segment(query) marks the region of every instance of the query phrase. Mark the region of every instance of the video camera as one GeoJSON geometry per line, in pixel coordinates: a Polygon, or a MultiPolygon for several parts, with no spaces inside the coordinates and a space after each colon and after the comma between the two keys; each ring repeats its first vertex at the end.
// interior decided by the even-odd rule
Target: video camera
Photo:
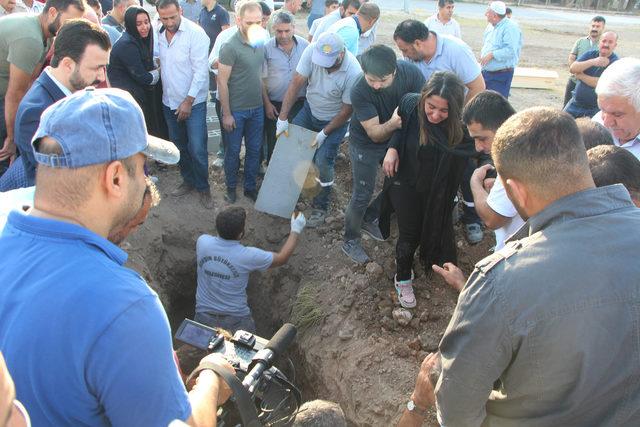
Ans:
{"type": "Polygon", "coordinates": [[[174,337],[180,341],[202,350],[221,353],[234,368],[236,372],[235,377],[225,372],[218,372],[233,390],[233,395],[218,413],[218,426],[283,426],[290,425],[302,402],[301,393],[277,367],[273,366],[274,360],[282,354],[295,338],[297,331],[294,325],[288,323],[283,325],[269,341],[246,331],[238,330],[230,339],[215,329],[185,318],[174,337]]]}

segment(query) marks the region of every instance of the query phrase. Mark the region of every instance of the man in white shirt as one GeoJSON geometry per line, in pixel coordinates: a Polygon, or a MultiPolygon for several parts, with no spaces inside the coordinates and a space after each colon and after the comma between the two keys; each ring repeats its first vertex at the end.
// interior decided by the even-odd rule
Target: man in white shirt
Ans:
{"type": "Polygon", "coordinates": [[[455,6],[454,4],[454,0],[438,0],[438,12],[427,19],[424,23],[429,29],[439,34],[450,35],[461,39],[461,31],[459,23],[452,17],[455,6]]]}
{"type": "Polygon", "coordinates": [[[42,12],[44,8],[44,4],[36,0],[17,0],[16,5],[15,12],[25,12],[38,14],[42,12]]]}
{"type": "Polygon", "coordinates": [[[629,150],[635,157],[640,159],[640,59],[628,57],[617,60],[606,69],[599,78],[596,88],[597,100],[600,111],[594,116],[593,120],[604,125],[612,134],[615,145],[629,150]]]}
{"type": "MultiPolygon", "coordinates": [[[[496,239],[496,250],[501,249],[504,245],[505,240],[522,226],[524,222],[509,199],[500,179],[487,178],[487,172],[494,169],[492,165],[484,165],[477,169],[472,175],[470,184],[476,212],[488,228],[494,230],[496,239]]],[[[466,106],[463,113],[463,120],[475,142],[476,150],[487,154],[491,154],[491,148],[496,131],[515,111],[506,99],[495,91],[484,91],[472,99],[466,106]]]]}
{"type": "Polygon", "coordinates": [[[158,42],[163,90],[163,112],[168,126],[170,138],[180,150],[180,160],[179,165],[183,181],[181,185],[172,192],[173,196],[178,197],[186,194],[195,189],[199,194],[202,205],[207,209],[213,208],[208,179],[208,163],[206,117],[206,103],[209,86],[208,62],[209,38],[201,27],[187,19],[182,19],[180,6],[177,0],[159,0],[156,7],[162,25],[159,31],[158,42]]]}

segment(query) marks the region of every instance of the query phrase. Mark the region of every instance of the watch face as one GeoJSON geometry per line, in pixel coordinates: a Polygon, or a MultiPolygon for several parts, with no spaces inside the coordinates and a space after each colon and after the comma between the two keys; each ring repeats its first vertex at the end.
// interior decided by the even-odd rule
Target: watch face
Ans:
{"type": "Polygon", "coordinates": [[[410,401],[407,404],[407,408],[410,412],[411,411],[415,410],[416,407],[413,401],[412,400],[408,400],[410,401]]]}

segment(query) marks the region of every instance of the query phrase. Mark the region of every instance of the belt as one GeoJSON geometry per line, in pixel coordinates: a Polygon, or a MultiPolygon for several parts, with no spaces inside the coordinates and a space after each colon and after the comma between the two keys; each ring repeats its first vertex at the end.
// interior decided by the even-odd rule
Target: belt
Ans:
{"type": "Polygon", "coordinates": [[[504,69],[488,71],[485,70],[485,72],[490,73],[495,73],[510,72],[514,71],[514,68],[504,68],[504,69]]]}

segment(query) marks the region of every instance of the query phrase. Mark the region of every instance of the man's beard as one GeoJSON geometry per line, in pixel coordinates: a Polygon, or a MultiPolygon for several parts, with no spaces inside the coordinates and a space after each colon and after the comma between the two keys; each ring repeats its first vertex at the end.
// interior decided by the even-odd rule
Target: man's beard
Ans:
{"type": "Polygon", "coordinates": [[[48,24],[47,28],[49,33],[53,36],[57,35],[57,33],[60,27],[61,15],[62,14],[58,13],[53,23],[48,24]]]}
{"type": "Polygon", "coordinates": [[[77,64],[69,78],[69,82],[74,92],[82,90],[89,86],[96,86],[101,83],[100,80],[95,80],[91,83],[86,82],[80,75],[77,64]]]}
{"type": "Polygon", "coordinates": [[[110,232],[106,239],[117,245],[121,244],[137,227],[143,224],[151,207],[155,206],[159,203],[160,197],[157,188],[147,176],[145,190],[140,208],[133,214],[128,216],[119,222],[120,224],[115,227],[110,232]]]}

